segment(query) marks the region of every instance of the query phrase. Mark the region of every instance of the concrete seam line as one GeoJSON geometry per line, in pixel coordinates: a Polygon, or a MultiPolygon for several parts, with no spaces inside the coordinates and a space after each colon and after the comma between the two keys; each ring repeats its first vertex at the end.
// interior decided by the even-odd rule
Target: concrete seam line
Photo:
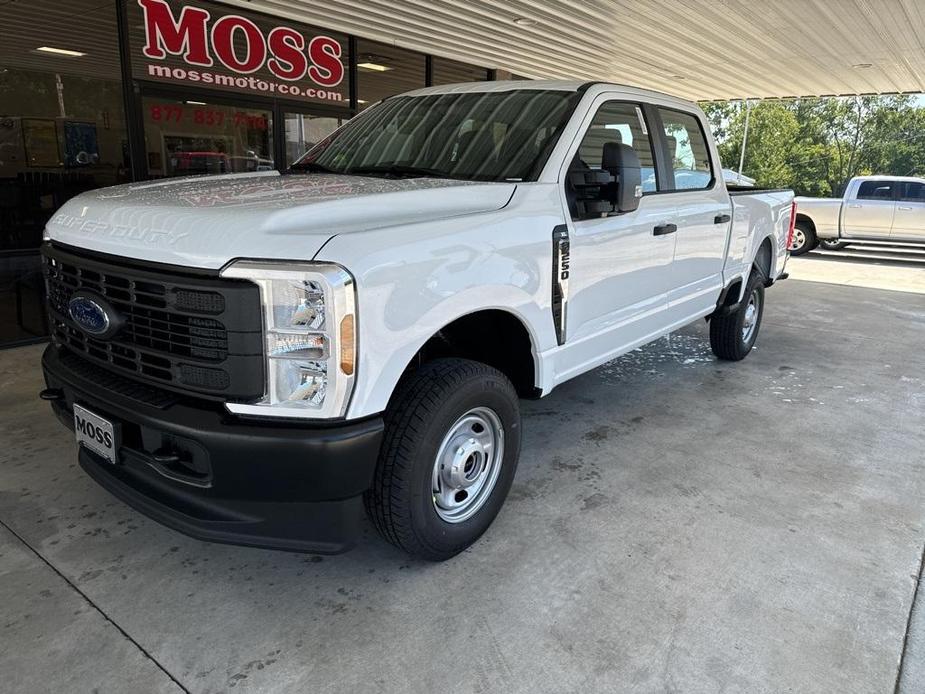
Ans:
{"type": "Polygon", "coordinates": [[[915,580],[915,586],[903,638],[902,645],[894,688],[894,694],[899,694],[902,683],[903,670],[905,663],[908,644],[913,619],[919,599],[924,597],[920,595],[920,591],[923,580],[923,574],[925,574],[925,547],[923,547],[922,554],[919,565],[918,574],[915,580]]]}
{"type": "Polygon", "coordinates": [[[186,694],[191,694],[189,690],[142,646],[110,617],[66,576],[62,573],[49,561],[34,548],[20,535],[0,518],[0,526],[7,530],[78,594],[125,638],[129,641],[149,660],[186,694]]]}

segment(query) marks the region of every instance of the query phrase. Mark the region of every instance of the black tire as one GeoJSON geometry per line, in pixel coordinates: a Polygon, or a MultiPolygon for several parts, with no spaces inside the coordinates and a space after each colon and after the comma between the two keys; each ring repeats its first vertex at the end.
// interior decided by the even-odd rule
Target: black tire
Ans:
{"type": "Polygon", "coordinates": [[[810,224],[801,221],[795,224],[793,239],[789,250],[792,256],[798,256],[806,253],[815,248],[817,244],[817,238],[814,230],[810,224]]]}
{"type": "Polygon", "coordinates": [[[739,361],[746,357],[756,342],[763,314],[764,302],[764,284],[762,275],[755,271],[748,281],[742,301],[736,311],[724,316],[714,316],[710,322],[710,341],[713,352],[720,360],[739,361]],[[746,338],[743,330],[749,310],[749,305],[753,300],[756,306],[753,327],[746,338]]]}
{"type": "Polygon", "coordinates": [[[848,246],[849,243],[836,240],[837,239],[818,239],[818,247],[824,250],[835,251],[841,250],[848,246]]]}
{"type": "Polygon", "coordinates": [[[364,496],[366,510],[377,531],[389,542],[415,556],[434,561],[448,560],[471,545],[487,530],[502,506],[513,480],[519,456],[521,427],[518,396],[511,382],[499,371],[482,363],[463,359],[439,359],[427,363],[400,383],[385,414],[385,433],[371,489],[364,496]],[[433,487],[436,461],[445,439],[462,418],[475,409],[487,409],[496,414],[503,436],[502,454],[492,459],[500,462],[499,472],[471,517],[457,522],[448,522],[439,515],[433,487]]]}

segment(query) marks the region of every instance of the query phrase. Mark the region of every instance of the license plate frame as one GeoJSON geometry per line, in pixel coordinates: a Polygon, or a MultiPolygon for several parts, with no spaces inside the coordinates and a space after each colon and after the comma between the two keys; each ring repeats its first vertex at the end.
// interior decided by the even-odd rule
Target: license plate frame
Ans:
{"type": "Polygon", "coordinates": [[[76,403],[73,407],[76,440],[78,445],[86,448],[109,463],[114,465],[118,463],[118,456],[120,428],[118,424],[76,403]]]}

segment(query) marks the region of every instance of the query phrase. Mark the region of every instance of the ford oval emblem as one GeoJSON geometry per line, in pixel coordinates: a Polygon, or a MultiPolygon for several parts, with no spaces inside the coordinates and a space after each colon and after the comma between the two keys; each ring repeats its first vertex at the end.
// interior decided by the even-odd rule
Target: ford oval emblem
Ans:
{"type": "Polygon", "coordinates": [[[70,299],[68,305],[68,312],[72,320],[85,332],[94,336],[103,336],[108,334],[114,326],[114,319],[107,304],[104,300],[85,293],[76,293],[70,299]]]}

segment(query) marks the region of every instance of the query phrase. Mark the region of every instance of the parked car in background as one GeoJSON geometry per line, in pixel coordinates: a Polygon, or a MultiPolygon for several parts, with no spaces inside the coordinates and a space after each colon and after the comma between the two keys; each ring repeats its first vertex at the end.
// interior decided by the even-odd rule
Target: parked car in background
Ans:
{"type": "Polygon", "coordinates": [[[798,256],[818,246],[831,250],[842,248],[855,241],[925,243],[925,178],[889,176],[861,176],[851,179],[842,198],[818,198],[796,197],[798,212],[795,230],[790,249],[792,255],[798,256]]]}
{"type": "Polygon", "coordinates": [[[322,140],[284,174],[273,171],[133,184],[86,193],[68,202],[48,224],[44,253],[53,341],[44,354],[45,397],[76,435],[82,468],[117,496],[167,525],[204,539],[311,551],[338,552],[352,544],[362,505],[385,539],[415,555],[444,560],[471,545],[492,523],[512,483],[520,448],[519,397],[541,397],[572,378],[696,320],[709,319],[711,346],[721,360],[743,360],[756,342],[768,287],[783,276],[794,218],[793,191],[727,191],[706,117],[694,103],[616,84],[516,81],[433,87],[385,99],[322,140]]]}

